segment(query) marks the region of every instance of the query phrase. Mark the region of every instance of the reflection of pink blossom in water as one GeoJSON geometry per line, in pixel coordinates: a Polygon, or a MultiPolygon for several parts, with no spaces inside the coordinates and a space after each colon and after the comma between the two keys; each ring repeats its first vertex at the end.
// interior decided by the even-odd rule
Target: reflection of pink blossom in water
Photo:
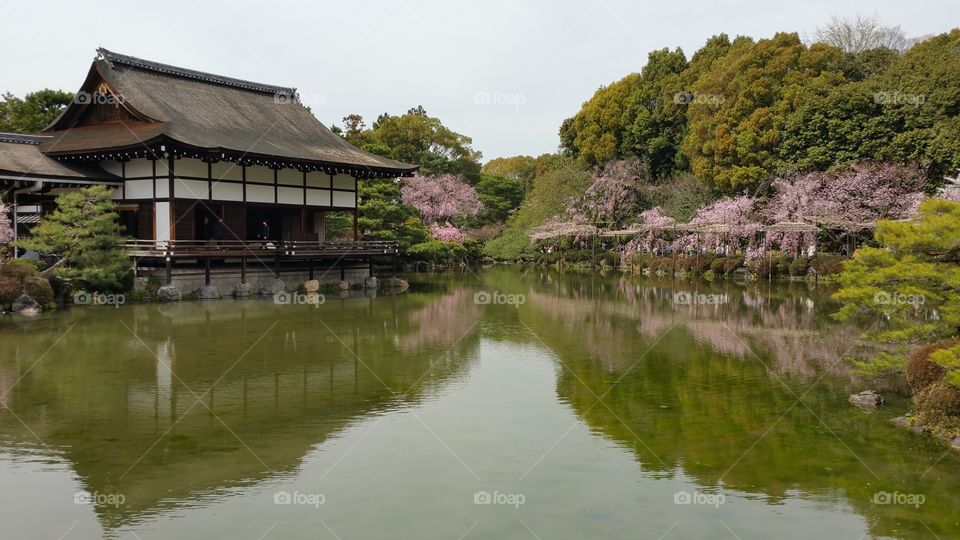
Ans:
{"type": "Polygon", "coordinates": [[[533,292],[527,296],[528,303],[559,322],[567,332],[581,336],[592,357],[607,369],[620,370],[630,367],[637,359],[636,340],[628,334],[636,332],[648,337],[651,343],[668,331],[686,330],[697,341],[719,353],[751,360],[759,359],[776,373],[789,374],[810,378],[822,369],[837,375],[849,375],[849,368],[843,356],[855,354],[851,346],[860,347],[860,329],[851,324],[837,323],[818,328],[814,299],[802,294],[770,299],[763,292],[733,288],[710,290],[710,294],[722,294],[726,302],[721,304],[677,304],[673,297],[679,292],[696,293],[652,285],[639,285],[623,278],[617,285],[622,297],[608,301],[575,294],[568,298],[533,292]]]}
{"type": "Polygon", "coordinates": [[[412,326],[411,330],[402,336],[399,341],[400,347],[408,351],[415,351],[427,346],[440,345],[449,347],[463,339],[467,333],[478,330],[480,315],[480,307],[474,303],[473,291],[459,287],[410,314],[408,320],[412,326]]]}

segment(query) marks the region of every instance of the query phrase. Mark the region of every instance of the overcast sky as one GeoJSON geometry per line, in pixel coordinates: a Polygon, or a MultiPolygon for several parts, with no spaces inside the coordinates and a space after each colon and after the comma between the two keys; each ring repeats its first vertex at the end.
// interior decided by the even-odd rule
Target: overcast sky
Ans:
{"type": "Polygon", "coordinates": [[[360,113],[370,124],[380,112],[399,114],[418,104],[458,132],[471,136],[486,160],[501,156],[548,153],[558,148],[558,126],[601,86],[641,69],[651,49],[680,47],[690,56],[710,36],[721,32],[767,38],[778,31],[796,31],[807,37],[832,15],[878,14],[886,24],[900,25],[909,37],[945,32],[960,21],[960,4],[955,0],[905,1],[825,0],[782,2],[756,0],[619,1],[615,0],[483,1],[426,0],[309,2],[304,0],[257,2],[200,0],[153,2],[42,2],[28,1],[5,2],[1,89],[19,95],[45,87],[76,92],[99,46],[128,55],[249,80],[298,88],[304,101],[327,126],[350,113],[360,113]]]}

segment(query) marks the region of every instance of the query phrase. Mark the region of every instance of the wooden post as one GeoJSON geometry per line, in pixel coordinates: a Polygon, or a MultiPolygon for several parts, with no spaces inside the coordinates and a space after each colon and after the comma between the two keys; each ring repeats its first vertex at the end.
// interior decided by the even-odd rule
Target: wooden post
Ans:
{"type": "Polygon", "coordinates": [[[172,150],[168,149],[168,189],[169,211],[169,240],[175,240],[176,213],[175,190],[175,179],[174,166],[175,158],[172,150]]]}
{"type": "Polygon", "coordinates": [[[276,255],[275,258],[275,276],[278,280],[280,277],[280,255],[276,255]]]}
{"type": "Polygon", "coordinates": [[[314,278],[314,262],[315,262],[313,258],[309,258],[308,261],[308,270],[309,280],[313,280],[314,278]]]}
{"type": "Polygon", "coordinates": [[[339,262],[340,276],[340,281],[345,281],[345,268],[342,262],[340,264],[339,262]]]}
{"type": "Polygon", "coordinates": [[[166,284],[171,286],[172,282],[173,257],[173,255],[171,252],[168,247],[166,258],[166,284]]]}
{"type": "Polygon", "coordinates": [[[208,257],[204,259],[205,284],[207,286],[211,285],[211,259],[208,257]]]}
{"type": "Polygon", "coordinates": [[[241,257],[241,283],[247,283],[247,257],[241,257]]]}

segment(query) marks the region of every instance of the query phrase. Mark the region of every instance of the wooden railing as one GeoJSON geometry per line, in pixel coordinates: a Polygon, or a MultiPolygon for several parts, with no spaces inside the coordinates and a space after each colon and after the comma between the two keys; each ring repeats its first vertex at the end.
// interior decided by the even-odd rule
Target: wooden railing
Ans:
{"type": "Polygon", "coordinates": [[[271,257],[300,258],[312,258],[335,257],[349,255],[369,256],[382,255],[395,255],[397,251],[397,243],[393,241],[244,241],[234,240],[212,241],[178,240],[159,241],[155,240],[131,240],[123,244],[130,257],[187,258],[271,257]]]}

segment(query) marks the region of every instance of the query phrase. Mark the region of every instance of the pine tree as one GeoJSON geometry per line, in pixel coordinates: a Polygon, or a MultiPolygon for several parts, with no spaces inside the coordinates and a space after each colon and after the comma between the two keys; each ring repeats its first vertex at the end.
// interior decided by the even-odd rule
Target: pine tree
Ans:
{"type": "Polygon", "coordinates": [[[20,240],[20,246],[47,255],[55,255],[60,258],[44,272],[45,277],[56,276],[64,279],[77,280],[96,291],[117,291],[127,287],[130,275],[130,263],[121,245],[123,238],[118,220],[116,205],[110,198],[110,188],[103,186],[90,186],[77,191],[61,194],[56,201],[58,208],[33,229],[31,237],[20,240]]]}

